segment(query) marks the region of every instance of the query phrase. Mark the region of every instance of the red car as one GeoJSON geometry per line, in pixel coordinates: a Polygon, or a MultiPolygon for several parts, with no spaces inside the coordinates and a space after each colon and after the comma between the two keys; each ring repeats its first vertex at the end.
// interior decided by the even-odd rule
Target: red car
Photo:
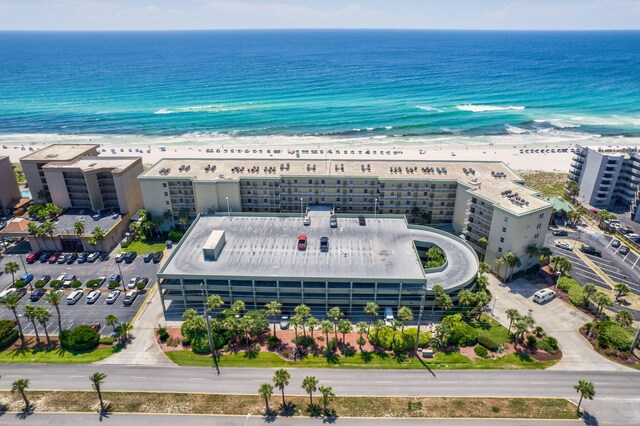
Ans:
{"type": "Polygon", "coordinates": [[[31,253],[26,256],[26,259],[27,263],[31,263],[30,264],[35,262],[39,259],[42,254],[41,250],[37,252],[31,253]]]}
{"type": "Polygon", "coordinates": [[[298,238],[298,243],[297,248],[302,251],[306,250],[307,244],[307,239],[306,235],[300,235],[298,238]]]}
{"type": "Polygon", "coordinates": [[[50,264],[55,264],[58,260],[61,255],[61,253],[59,252],[55,252],[49,257],[48,262],[50,264]]]}

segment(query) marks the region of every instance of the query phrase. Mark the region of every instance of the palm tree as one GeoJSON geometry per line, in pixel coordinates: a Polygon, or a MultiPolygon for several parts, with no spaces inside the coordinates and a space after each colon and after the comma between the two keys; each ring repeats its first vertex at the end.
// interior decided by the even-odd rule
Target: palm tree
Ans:
{"type": "Polygon", "coordinates": [[[207,299],[205,305],[206,305],[206,309],[210,311],[213,311],[218,309],[224,305],[224,301],[222,299],[219,295],[210,295],[207,299]]]}
{"type": "Polygon", "coordinates": [[[15,273],[19,271],[20,267],[18,263],[13,261],[11,261],[5,264],[4,271],[6,274],[11,273],[12,275],[12,283],[15,283],[15,273]]]}
{"type": "Polygon", "coordinates": [[[484,251],[482,254],[481,259],[483,262],[486,254],[486,249],[488,245],[488,240],[486,237],[482,237],[477,240],[477,245],[481,247],[484,251]]]}
{"type": "Polygon", "coordinates": [[[344,315],[344,314],[340,309],[339,307],[333,307],[327,312],[327,316],[333,320],[334,326],[334,331],[336,340],[338,340],[337,331],[337,325],[339,321],[344,315]]]}
{"type": "Polygon", "coordinates": [[[101,386],[104,382],[107,376],[106,374],[99,372],[93,373],[89,378],[92,384],[92,387],[96,392],[99,399],[100,407],[101,414],[104,410],[104,404],[101,392],[101,386]]]}
{"type": "Polygon", "coordinates": [[[568,273],[572,270],[572,266],[573,267],[571,263],[568,259],[563,257],[558,264],[558,271],[559,271],[561,275],[568,275],[568,273]]]}
{"type": "Polygon", "coordinates": [[[311,310],[307,305],[303,304],[296,306],[294,309],[295,314],[299,315],[300,321],[300,325],[302,328],[304,336],[306,337],[306,325],[307,321],[311,315],[311,310]]]}
{"type": "Polygon", "coordinates": [[[289,372],[285,369],[279,369],[274,372],[273,380],[275,387],[279,389],[282,393],[282,401],[284,406],[286,404],[285,399],[285,395],[284,390],[286,386],[288,386],[291,377],[289,372]]]}
{"type": "Polygon", "coordinates": [[[414,316],[412,311],[409,307],[403,306],[398,309],[398,319],[402,324],[401,332],[404,332],[404,328],[406,323],[413,320],[414,316]]]}
{"type": "Polygon", "coordinates": [[[40,344],[40,337],[37,329],[36,322],[37,315],[36,314],[36,308],[35,306],[30,304],[31,303],[27,303],[27,304],[24,308],[24,317],[31,322],[34,328],[34,332],[36,337],[36,342],[40,344]]]}
{"type": "Polygon", "coordinates": [[[351,322],[352,321],[350,321],[346,319],[343,319],[339,321],[338,326],[338,330],[339,330],[343,337],[342,342],[344,346],[346,343],[345,339],[346,333],[348,333],[352,331],[353,326],[351,322]]]}
{"type": "Polygon", "coordinates": [[[630,290],[629,286],[627,284],[623,283],[617,283],[614,287],[616,301],[619,301],[621,297],[623,297],[628,294],[629,294],[630,290]]]}
{"type": "Polygon", "coordinates": [[[530,244],[532,245],[527,246],[525,252],[526,250],[527,258],[527,263],[525,264],[529,265],[529,263],[532,257],[536,256],[539,254],[539,250],[537,246],[534,244],[530,244]]]}
{"type": "Polygon", "coordinates": [[[95,227],[97,228],[94,228],[91,234],[92,236],[88,241],[89,244],[95,247],[100,241],[104,240],[105,236],[104,231],[99,227],[95,227]]]}
{"type": "Polygon", "coordinates": [[[568,180],[566,184],[566,190],[568,195],[572,198],[574,198],[578,195],[579,191],[579,186],[577,182],[572,180],[568,180]]]}
{"type": "Polygon", "coordinates": [[[22,378],[13,382],[11,390],[12,393],[19,392],[23,399],[25,404],[25,411],[29,410],[30,404],[25,392],[28,388],[30,383],[29,379],[22,378]]]}
{"type": "Polygon", "coordinates": [[[482,276],[482,275],[487,274],[490,270],[490,266],[488,263],[484,262],[480,262],[479,265],[478,270],[478,274],[482,276]]]}
{"type": "Polygon", "coordinates": [[[630,327],[633,323],[633,316],[627,311],[621,311],[615,314],[615,321],[622,327],[630,327]]]}
{"type": "Polygon", "coordinates": [[[510,251],[505,256],[505,257],[507,264],[511,269],[509,277],[509,281],[511,281],[516,268],[519,268],[521,265],[521,261],[519,257],[514,253],[510,251]]]}
{"type": "Polygon", "coordinates": [[[595,387],[593,383],[589,381],[581,379],[577,385],[573,385],[576,392],[580,393],[580,397],[579,402],[577,407],[577,411],[580,412],[580,408],[583,398],[585,398],[592,401],[596,394],[595,387]]]}
{"type": "Polygon", "coordinates": [[[356,324],[356,327],[358,331],[359,335],[357,342],[359,346],[360,351],[362,352],[362,345],[366,343],[366,341],[363,336],[363,335],[366,331],[368,333],[369,326],[368,323],[361,321],[356,324]]]}
{"type": "Polygon", "coordinates": [[[115,332],[116,324],[117,326],[119,320],[117,316],[113,314],[110,314],[105,317],[105,325],[113,327],[114,332],[115,332]]]}
{"type": "Polygon", "coordinates": [[[312,398],[313,392],[317,391],[318,379],[314,376],[307,376],[303,379],[301,387],[309,394],[310,400],[310,405],[313,405],[313,400],[312,398]]]}
{"type": "Polygon", "coordinates": [[[555,271],[557,271],[558,267],[558,265],[561,261],[564,258],[561,256],[555,255],[557,256],[552,256],[550,260],[550,264],[552,264],[552,269],[555,271]]]}
{"type": "Polygon", "coordinates": [[[16,322],[17,327],[18,325],[19,334],[21,341],[21,345],[24,346],[25,344],[25,338],[23,332],[22,325],[19,317],[17,313],[17,309],[19,302],[19,298],[16,292],[11,294],[6,295],[1,303],[5,305],[9,309],[13,312],[16,322]]]}
{"type": "Polygon", "coordinates": [[[590,306],[590,300],[593,295],[597,292],[597,290],[596,286],[592,283],[588,283],[583,287],[584,291],[586,294],[586,305],[588,309],[590,306]]]}
{"type": "Polygon", "coordinates": [[[374,319],[378,316],[379,306],[374,302],[367,302],[364,308],[364,312],[367,316],[372,318],[370,322],[369,323],[369,327],[367,331],[367,333],[369,333],[370,327],[374,319]]]}
{"type": "Polygon", "coordinates": [[[237,300],[232,304],[231,309],[231,311],[235,314],[239,314],[245,311],[245,303],[241,300],[237,300]]]}
{"type": "Polygon", "coordinates": [[[63,331],[62,330],[62,326],[59,305],[62,299],[63,293],[59,291],[52,291],[45,294],[44,298],[48,303],[54,307],[57,313],[58,325],[59,332],[63,331]]]}
{"type": "Polygon", "coordinates": [[[489,281],[487,276],[483,275],[478,275],[476,279],[476,284],[478,289],[481,290],[485,290],[487,287],[489,281]]]}
{"type": "Polygon", "coordinates": [[[539,249],[539,258],[542,263],[549,260],[552,255],[552,252],[550,248],[546,247],[543,247],[539,249]]]}
{"type": "Polygon", "coordinates": [[[513,322],[521,318],[521,316],[517,309],[507,309],[506,311],[506,315],[510,322],[508,329],[510,332],[513,322]]]}
{"type": "Polygon", "coordinates": [[[47,342],[47,345],[50,346],[51,342],[49,334],[47,328],[47,323],[51,317],[51,313],[49,309],[48,309],[43,306],[38,306],[35,310],[36,319],[43,327],[47,342]]]}
{"type": "Polygon", "coordinates": [[[273,387],[271,384],[267,383],[262,383],[259,388],[258,392],[260,396],[264,398],[265,404],[265,413],[267,416],[270,412],[269,402],[269,398],[273,395],[273,387]]]}
{"type": "Polygon", "coordinates": [[[328,344],[329,337],[328,339],[328,334],[333,330],[334,326],[332,322],[328,320],[322,320],[320,323],[320,328],[324,334],[325,336],[325,340],[328,344]]]}
{"type": "Polygon", "coordinates": [[[597,215],[599,220],[599,227],[602,227],[605,221],[614,219],[616,218],[615,214],[612,213],[605,209],[603,209],[598,211],[597,215]]]}
{"type": "Polygon", "coordinates": [[[126,344],[127,341],[129,337],[129,334],[132,328],[132,324],[129,322],[125,322],[120,324],[119,329],[120,339],[122,344],[126,344]]]}
{"type": "Polygon", "coordinates": [[[306,325],[309,331],[310,331],[310,336],[313,343],[314,336],[313,334],[315,329],[317,328],[320,322],[316,317],[311,316],[306,320],[306,325]]]}
{"type": "Polygon", "coordinates": [[[595,296],[595,298],[597,302],[597,316],[601,315],[605,307],[610,307],[613,303],[613,302],[606,293],[598,291],[595,296]]]}
{"type": "Polygon", "coordinates": [[[46,220],[40,227],[40,231],[44,234],[50,236],[48,237],[52,237],[55,232],[55,223],[54,223],[49,220],[46,220]]]}
{"type": "MultiPolygon", "coordinates": [[[[282,311],[281,312],[282,304],[276,301],[272,301],[265,305],[265,314],[272,319],[273,325],[273,334],[276,338],[276,327],[277,317],[281,315],[282,311]]],[[[268,412],[268,407],[267,410],[268,412]]]]}
{"type": "Polygon", "coordinates": [[[504,256],[501,256],[495,259],[496,269],[496,274],[499,278],[501,277],[500,272],[501,266],[505,264],[506,262],[506,260],[504,256]]]}
{"type": "Polygon", "coordinates": [[[329,403],[335,396],[332,387],[328,386],[320,386],[318,389],[320,392],[322,396],[324,412],[326,413],[327,411],[327,407],[329,403]]]}
{"type": "Polygon", "coordinates": [[[84,233],[85,229],[85,225],[83,221],[79,220],[73,223],[74,230],[77,236],[82,236],[84,233]]]}

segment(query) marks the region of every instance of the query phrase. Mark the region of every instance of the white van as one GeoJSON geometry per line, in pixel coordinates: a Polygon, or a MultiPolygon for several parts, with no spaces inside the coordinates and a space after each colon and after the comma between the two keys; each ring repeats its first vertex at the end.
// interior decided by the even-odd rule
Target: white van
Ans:
{"type": "Polygon", "coordinates": [[[0,302],[4,302],[4,299],[8,296],[14,293],[16,293],[16,288],[8,288],[0,293],[0,302]]]}
{"type": "Polygon", "coordinates": [[[546,289],[542,289],[535,293],[533,297],[533,301],[539,304],[541,304],[547,301],[552,299],[556,297],[556,292],[552,290],[546,289]]]}
{"type": "Polygon", "coordinates": [[[82,296],[84,291],[80,290],[75,290],[67,297],[66,302],[68,305],[72,305],[76,303],[82,296]]]}
{"type": "Polygon", "coordinates": [[[387,307],[386,309],[385,307],[385,317],[384,322],[385,320],[385,326],[391,326],[391,324],[394,319],[392,308],[387,307]]]}

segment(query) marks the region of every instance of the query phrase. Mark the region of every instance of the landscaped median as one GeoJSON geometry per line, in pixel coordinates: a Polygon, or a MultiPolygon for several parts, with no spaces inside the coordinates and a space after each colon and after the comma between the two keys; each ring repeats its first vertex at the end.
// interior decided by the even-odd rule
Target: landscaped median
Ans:
{"type": "MultiPolygon", "coordinates": [[[[576,406],[567,400],[560,398],[507,398],[439,397],[435,398],[415,397],[339,397],[331,398],[327,408],[338,417],[375,417],[382,418],[403,417],[426,418],[503,418],[526,419],[577,419],[576,406]]],[[[228,415],[263,415],[265,408],[264,399],[258,395],[244,395],[144,392],[102,392],[106,409],[113,413],[207,414],[228,415]]],[[[95,392],[63,391],[27,391],[32,408],[36,412],[97,412],[100,407],[95,392]]],[[[321,416],[320,397],[314,398],[314,406],[310,407],[308,396],[287,396],[288,415],[299,416],[321,416]]],[[[19,394],[1,391],[0,402],[9,411],[22,411],[25,405],[19,394]]],[[[277,393],[270,398],[272,415],[277,415],[282,407],[277,406],[282,401],[277,393]]]]}

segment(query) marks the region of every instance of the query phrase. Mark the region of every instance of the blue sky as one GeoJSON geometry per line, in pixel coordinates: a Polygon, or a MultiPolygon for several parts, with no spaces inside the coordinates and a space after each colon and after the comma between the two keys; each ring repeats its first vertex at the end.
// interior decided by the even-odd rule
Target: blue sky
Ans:
{"type": "Polygon", "coordinates": [[[354,0],[348,1],[328,0],[0,0],[0,30],[134,30],[189,29],[266,28],[410,28],[433,29],[540,29],[544,30],[563,29],[640,29],[640,0],[354,0]]]}

